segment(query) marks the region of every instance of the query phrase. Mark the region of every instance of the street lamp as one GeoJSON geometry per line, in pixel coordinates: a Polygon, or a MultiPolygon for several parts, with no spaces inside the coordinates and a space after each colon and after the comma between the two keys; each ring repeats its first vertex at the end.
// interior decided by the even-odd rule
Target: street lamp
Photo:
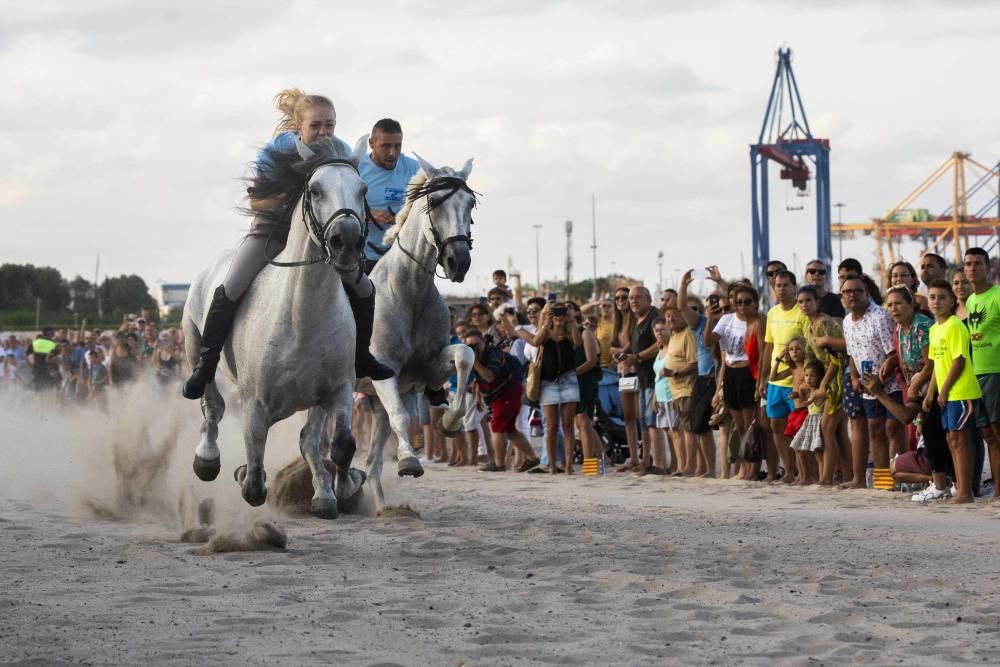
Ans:
{"type": "MultiPolygon", "coordinates": [[[[843,255],[843,242],[844,232],[841,228],[838,238],[839,252],[839,260],[842,262],[844,258],[843,255]]],[[[838,211],[838,225],[842,225],[842,210],[845,204],[839,202],[833,205],[838,211]]]]}
{"type": "Polygon", "coordinates": [[[544,226],[540,224],[532,225],[535,230],[536,242],[536,296],[540,296],[542,292],[541,288],[540,273],[540,251],[539,230],[544,226]]]}

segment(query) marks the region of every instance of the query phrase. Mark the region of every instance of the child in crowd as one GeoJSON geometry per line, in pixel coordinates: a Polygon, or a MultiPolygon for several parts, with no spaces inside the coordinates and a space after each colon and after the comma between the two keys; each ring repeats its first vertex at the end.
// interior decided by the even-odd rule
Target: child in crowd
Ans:
{"type": "Polygon", "coordinates": [[[930,282],[928,297],[929,306],[936,323],[930,328],[929,361],[933,368],[933,379],[924,398],[923,410],[929,413],[935,400],[941,408],[941,419],[952,456],[957,493],[951,503],[973,503],[972,484],[973,462],[971,448],[970,431],[974,424],[976,403],[982,396],[981,389],[972,368],[970,353],[970,334],[965,325],[954,314],[958,302],[951,285],[947,280],[940,279],[930,282]]]}
{"type": "MultiPolygon", "coordinates": [[[[789,340],[785,350],[778,358],[772,367],[769,382],[779,382],[791,377],[793,390],[787,399],[790,404],[790,411],[788,415],[784,435],[793,439],[797,434],[806,420],[809,400],[801,394],[800,389],[804,383],[804,377],[807,342],[803,336],[795,336],[789,340]]],[[[797,450],[795,454],[796,464],[799,470],[799,484],[805,484],[806,473],[808,469],[804,467],[805,459],[803,452],[797,450]]],[[[795,471],[787,470],[785,475],[793,475],[795,471]]]]}
{"type": "Polygon", "coordinates": [[[801,384],[797,384],[795,388],[798,400],[807,403],[807,417],[791,441],[791,446],[796,452],[796,456],[800,470],[799,484],[810,484],[818,481],[818,471],[822,467],[823,445],[821,423],[826,401],[824,395],[819,390],[826,371],[821,361],[813,359],[804,364],[801,384]]]}

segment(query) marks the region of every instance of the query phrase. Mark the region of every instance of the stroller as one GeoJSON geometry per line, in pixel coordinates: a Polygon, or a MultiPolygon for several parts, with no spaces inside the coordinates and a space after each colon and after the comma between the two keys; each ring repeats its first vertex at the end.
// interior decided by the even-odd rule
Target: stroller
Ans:
{"type": "Polygon", "coordinates": [[[598,397],[594,426],[600,438],[608,460],[617,465],[625,462],[629,454],[623,413],[618,386],[618,376],[612,371],[605,369],[599,384],[598,397]]]}

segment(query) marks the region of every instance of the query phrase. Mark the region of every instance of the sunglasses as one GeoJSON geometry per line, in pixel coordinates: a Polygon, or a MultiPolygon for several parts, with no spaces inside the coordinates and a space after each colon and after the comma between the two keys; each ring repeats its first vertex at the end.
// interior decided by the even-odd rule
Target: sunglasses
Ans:
{"type": "Polygon", "coordinates": [[[745,306],[753,304],[755,302],[751,299],[735,299],[733,303],[737,306],[745,306]]]}
{"type": "Polygon", "coordinates": [[[534,308],[529,308],[525,311],[529,314],[539,313],[541,309],[536,307],[534,308]]]}
{"type": "Polygon", "coordinates": [[[614,301],[627,301],[629,297],[625,296],[617,296],[613,298],[616,300],[614,301]]]}
{"type": "Polygon", "coordinates": [[[766,276],[769,277],[774,277],[782,270],[770,270],[766,272],[766,276]]]}
{"type": "Polygon", "coordinates": [[[806,270],[806,274],[815,275],[826,275],[828,270],[821,268],[810,268],[806,270]]]}

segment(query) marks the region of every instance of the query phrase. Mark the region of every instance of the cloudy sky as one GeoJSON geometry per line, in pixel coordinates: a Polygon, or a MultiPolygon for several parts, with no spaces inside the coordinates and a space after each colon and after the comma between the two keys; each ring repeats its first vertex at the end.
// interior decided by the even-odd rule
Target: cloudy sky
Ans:
{"type": "MultiPolygon", "coordinates": [[[[843,202],[845,223],[883,214],[955,150],[969,151],[986,165],[1000,160],[1000,92],[994,84],[1000,11],[998,2],[846,2],[775,2],[428,0],[421,2],[156,2],[5,2],[0,33],[0,197],[1,261],[55,266],[67,276],[93,277],[95,257],[101,254],[101,276],[138,272],[156,293],[157,281],[187,282],[216,252],[237,243],[249,222],[235,213],[247,164],[278,121],[270,100],[282,88],[294,86],[333,97],[338,109],[338,133],[351,144],[380,117],[394,117],[405,126],[405,146],[436,164],[459,165],[470,156],[476,159],[471,184],[484,195],[476,216],[473,272],[464,284],[448,290],[469,294],[487,285],[493,267],[516,267],[535,282],[534,224],[541,224],[541,277],[562,276],[565,258],[564,222],[574,220],[574,278],[591,276],[591,193],[597,198],[598,274],[615,270],[658,283],[657,251],[664,252],[664,283],[673,283],[675,270],[715,262],[730,276],[751,265],[748,146],[758,135],[779,45],[792,46],[795,70],[814,134],[832,140],[832,200],[843,202]]],[[[772,255],[803,264],[815,253],[813,199],[801,213],[783,210],[797,199],[779,183],[773,190],[772,255]]],[[[869,240],[845,243],[845,252],[870,263],[874,246],[869,240]]],[[[934,211],[951,203],[940,191],[923,202],[934,211]]]]}

